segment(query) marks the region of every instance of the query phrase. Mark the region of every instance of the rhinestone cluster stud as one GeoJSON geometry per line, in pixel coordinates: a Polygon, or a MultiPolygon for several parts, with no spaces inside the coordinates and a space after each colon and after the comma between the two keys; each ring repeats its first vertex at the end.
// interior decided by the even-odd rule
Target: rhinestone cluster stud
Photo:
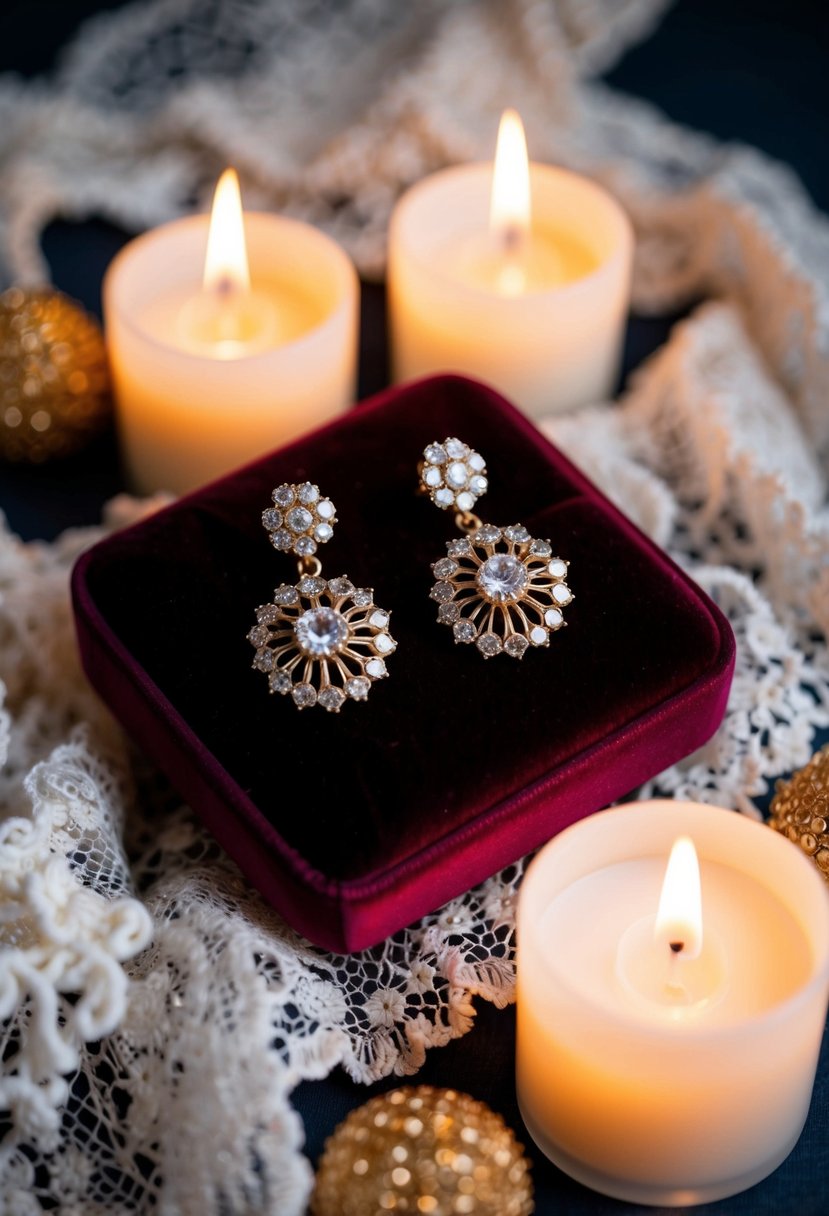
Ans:
{"type": "Polygon", "coordinates": [[[336,521],[335,506],[329,499],[322,497],[318,487],[307,481],[299,485],[283,484],[272,491],[273,505],[262,512],[262,524],[269,533],[271,542],[277,550],[292,553],[299,557],[310,557],[316,554],[319,545],[331,539],[336,521]]]}
{"type": "Polygon", "coordinates": [[[432,443],[425,448],[419,469],[421,488],[439,508],[467,512],[472,510],[478,498],[486,492],[488,485],[486,465],[482,456],[457,438],[449,437],[441,443],[432,443]]]}

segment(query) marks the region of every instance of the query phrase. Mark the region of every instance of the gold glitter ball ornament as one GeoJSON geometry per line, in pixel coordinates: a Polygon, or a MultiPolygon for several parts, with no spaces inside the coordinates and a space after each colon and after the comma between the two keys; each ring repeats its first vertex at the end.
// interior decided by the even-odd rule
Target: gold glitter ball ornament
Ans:
{"type": "Polygon", "coordinates": [[[829,744],[814,755],[805,767],[797,771],[788,781],[777,781],[775,794],[772,800],[770,826],[784,834],[812,857],[824,878],[829,882],[829,744]]]}
{"type": "Polygon", "coordinates": [[[110,413],[110,382],[106,352],[99,324],[77,304],[59,292],[46,289],[28,290],[13,286],[0,295],[0,458],[11,461],[37,463],[74,453],[102,429],[110,413]]]}
{"type": "Polygon", "coordinates": [[[508,1125],[484,1103],[456,1091],[424,1085],[400,1088],[374,1098],[348,1115],[328,1140],[317,1173],[310,1211],[316,1216],[387,1216],[389,1212],[436,1216],[528,1216],[534,1209],[528,1162],[508,1125]]]}

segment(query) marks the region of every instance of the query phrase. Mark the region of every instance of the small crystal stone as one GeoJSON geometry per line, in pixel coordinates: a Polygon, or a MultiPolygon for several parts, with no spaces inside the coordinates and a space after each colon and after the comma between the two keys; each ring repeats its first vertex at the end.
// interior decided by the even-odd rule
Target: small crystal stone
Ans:
{"type": "Polygon", "coordinates": [[[445,441],[444,447],[451,460],[463,460],[468,456],[469,452],[468,446],[456,438],[450,438],[445,441]]]}
{"type": "Polygon", "coordinates": [[[475,503],[475,497],[469,491],[465,490],[456,495],[456,503],[459,510],[466,511],[471,510],[475,503]]]}
{"type": "Polygon", "coordinates": [[[317,700],[319,705],[330,712],[338,712],[345,700],[345,695],[340,689],[332,686],[328,686],[319,693],[317,700]]]}
{"type": "Polygon", "coordinates": [[[474,475],[470,481],[470,489],[478,497],[484,494],[488,488],[488,482],[486,478],[480,475],[474,475]]]}
{"type": "Polygon", "coordinates": [[[388,675],[385,663],[381,658],[372,658],[367,662],[365,670],[367,675],[373,679],[378,679],[383,678],[388,675]]]}
{"type": "Polygon", "coordinates": [[[474,535],[475,542],[487,545],[497,543],[501,538],[501,530],[493,525],[489,524],[484,524],[478,528],[474,535]]]}
{"type": "Polygon", "coordinates": [[[369,617],[369,624],[375,628],[384,630],[389,623],[389,614],[382,610],[378,609],[369,617]]]}
{"type": "Polygon", "coordinates": [[[548,541],[541,539],[534,539],[529,550],[533,555],[541,557],[549,557],[551,553],[551,547],[548,541]]]}
{"type": "Polygon", "coordinates": [[[481,653],[487,658],[495,655],[501,652],[502,648],[502,643],[500,638],[494,633],[487,633],[478,637],[476,644],[481,653]]]}
{"type": "Polygon", "coordinates": [[[300,486],[298,494],[299,500],[306,505],[316,502],[319,496],[319,491],[317,486],[307,482],[300,486]]]}
{"type": "Polygon", "coordinates": [[[328,541],[333,535],[333,530],[329,523],[322,523],[318,524],[314,531],[314,535],[317,541],[324,543],[328,541]]]}
{"type": "Polygon", "coordinates": [[[563,616],[559,609],[555,608],[549,608],[545,613],[544,619],[548,627],[552,629],[556,629],[560,627],[563,621],[563,616]]]}
{"type": "Polygon", "coordinates": [[[276,505],[284,508],[290,506],[295,500],[294,490],[290,485],[284,484],[272,491],[272,499],[276,505]]]}
{"type": "Polygon", "coordinates": [[[270,632],[265,625],[258,625],[250,630],[247,636],[248,640],[257,648],[266,644],[270,636],[270,632]]]}
{"type": "Polygon", "coordinates": [[[396,644],[392,637],[386,633],[381,633],[373,638],[373,644],[379,653],[385,655],[392,653],[396,648],[396,644]]]}
{"type": "Polygon", "coordinates": [[[548,571],[550,575],[556,578],[562,578],[566,577],[568,566],[566,562],[559,558],[555,558],[548,563],[548,571]]]}
{"type": "Polygon", "coordinates": [[[527,640],[523,635],[517,634],[512,634],[506,640],[504,644],[504,650],[510,657],[521,659],[528,648],[529,644],[527,640]]]}
{"type": "Polygon", "coordinates": [[[494,554],[479,569],[476,579],[477,584],[488,601],[495,603],[513,603],[522,596],[527,584],[527,572],[521,560],[506,554],[494,554]]]}
{"type": "Polygon", "coordinates": [[[311,556],[316,552],[317,546],[316,542],[310,537],[306,536],[299,536],[295,542],[293,547],[296,554],[303,557],[311,556]]]}
{"type": "Polygon", "coordinates": [[[506,539],[515,543],[524,543],[530,539],[529,533],[523,525],[517,524],[504,529],[504,535],[506,539]]]}
{"type": "Polygon", "coordinates": [[[456,603],[450,602],[441,605],[438,611],[437,618],[441,623],[452,623],[459,619],[460,613],[459,607],[456,603]]]}
{"type": "Polygon", "coordinates": [[[317,504],[316,511],[317,515],[323,520],[330,520],[334,517],[335,511],[334,503],[326,499],[321,501],[317,504]]]}
{"type": "Polygon", "coordinates": [[[332,608],[319,607],[307,610],[297,619],[294,629],[297,642],[303,653],[311,657],[330,657],[338,652],[346,642],[348,637],[348,625],[344,618],[332,608]]]}
{"type": "Polygon", "coordinates": [[[271,542],[275,548],[281,551],[286,551],[290,549],[293,543],[293,536],[283,528],[271,534],[271,542]]]}
{"type": "Polygon", "coordinates": [[[300,709],[315,705],[317,698],[317,694],[315,688],[310,684],[304,682],[293,687],[292,692],[292,696],[295,703],[300,709]]]}
{"type": "Polygon", "coordinates": [[[437,490],[434,495],[434,501],[440,506],[444,508],[454,505],[455,497],[453,491],[445,487],[437,490]]]}
{"type": "Polygon", "coordinates": [[[299,595],[296,587],[292,585],[283,584],[275,589],[274,596],[276,603],[283,606],[295,605],[298,601],[299,595]]]}
{"type": "Polygon", "coordinates": [[[277,508],[269,508],[262,512],[262,523],[264,527],[270,531],[276,530],[282,526],[283,520],[283,515],[277,508]]]}
{"type": "Polygon", "coordinates": [[[455,589],[450,583],[444,582],[438,582],[433,587],[430,593],[432,599],[440,603],[446,602],[452,599],[455,593],[455,589]]]}
{"type": "Polygon", "coordinates": [[[372,604],[373,598],[373,590],[370,588],[360,588],[354,591],[352,598],[355,605],[361,607],[368,607],[372,604]]]}
{"type": "Polygon", "coordinates": [[[273,669],[275,662],[274,654],[270,650],[262,649],[255,654],[253,665],[256,669],[267,673],[273,669]]]}
{"type": "Polygon", "coordinates": [[[547,630],[540,626],[534,626],[530,632],[529,638],[531,643],[535,646],[542,646],[547,645],[549,636],[547,630]]]}
{"type": "Polygon", "coordinates": [[[469,456],[467,462],[475,472],[483,472],[485,469],[485,462],[482,456],[479,453],[472,451],[469,456]]]}
{"type": "Polygon", "coordinates": [[[269,684],[271,692],[275,692],[283,695],[290,691],[292,686],[292,682],[290,677],[285,671],[273,671],[269,677],[269,684]]]}
{"type": "Polygon", "coordinates": [[[464,487],[467,481],[468,473],[467,467],[464,463],[456,461],[449,465],[446,474],[446,479],[449,485],[459,488],[464,487]]]}
{"type": "Polygon", "coordinates": [[[458,569],[458,563],[451,558],[447,557],[439,560],[432,565],[432,569],[437,578],[443,579],[451,577],[458,569]]]}
{"type": "Polygon", "coordinates": [[[454,636],[457,642],[466,643],[472,642],[476,638],[477,631],[473,622],[467,619],[461,619],[456,622],[453,627],[454,636]]]}
{"type": "Polygon", "coordinates": [[[441,472],[437,467],[431,466],[426,469],[423,475],[423,480],[425,484],[431,488],[440,487],[443,483],[443,478],[441,472]]]}
{"type": "Polygon", "coordinates": [[[293,532],[298,534],[304,532],[309,528],[313,521],[313,515],[304,507],[299,506],[292,509],[287,513],[286,520],[287,525],[293,532]]]}
{"type": "Polygon", "coordinates": [[[275,604],[267,604],[257,608],[256,612],[257,622],[264,625],[274,623],[279,620],[281,615],[278,608],[275,604]]]}
{"type": "Polygon", "coordinates": [[[430,464],[437,465],[445,463],[447,458],[446,450],[439,444],[431,444],[424,450],[424,457],[430,464]]]}
{"type": "Polygon", "coordinates": [[[324,580],[318,577],[317,576],[303,576],[298,585],[299,591],[306,596],[316,596],[321,594],[325,589],[326,584],[324,580]]]}
{"type": "Polygon", "coordinates": [[[447,551],[450,557],[456,557],[468,555],[471,551],[471,544],[468,538],[465,537],[456,539],[447,543],[447,551]]]}
{"type": "Polygon", "coordinates": [[[333,595],[340,597],[349,595],[354,591],[354,587],[350,580],[345,577],[339,577],[329,581],[329,589],[333,595]]]}
{"type": "Polygon", "coordinates": [[[552,591],[552,595],[556,603],[563,605],[568,604],[572,598],[572,594],[566,584],[561,583],[553,586],[552,591]]]}
{"type": "Polygon", "coordinates": [[[370,690],[370,682],[366,677],[358,676],[348,680],[346,684],[346,691],[348,696],[355,700],[365,700],[370,690]]]}

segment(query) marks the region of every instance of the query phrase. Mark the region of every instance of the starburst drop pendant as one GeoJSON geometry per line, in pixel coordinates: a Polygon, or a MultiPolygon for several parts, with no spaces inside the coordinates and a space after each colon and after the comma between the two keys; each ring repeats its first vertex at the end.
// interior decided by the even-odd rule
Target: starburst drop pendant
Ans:
{"type": "Polygon", "coordinates": [[[567,581],[569,562],[554,553],[549,539],[532,537],[522,524],[499,527],[481,521],[470,509],[488,486],[484,459],[456,437],[426,447],[419,469],[421,490],[441,509],[455,509],[455,522],[464,535],[446,543],[447,555],[431,565],[436,580],[429,595],[438,604],[437,621],[451,627],[456,643],[474,645],[486,659],[502,653],[521,660],[529,648],[548,648],[551,635],[565,626],[564,609],[575,599],[567,581]]]}
{"type": "Polygon", "coordinates": [[[373,589],[355,586],[345,575],[328,580],[321,576],[321,563],[315,555],[319,544],[330,540],[336,520],[334,505],[320,496],[319,487],[307,482],[300,485],[283,484],[273,491],[274,506],[263,512],[262,521],[276,549],[297,555],[300,577],[296,584],[283,583],[275,589],[273,601],[256,609],[256,624],[246,636],[255,649],[253,668],[267,674],[269,692],[289,695],[300,710],[317,705],[330,712],[339,712],[347,700],[366,701],[373,683],[387,676],[386,660],[398,646],[389,632],[390,613],[375,605],[373,589]]]}

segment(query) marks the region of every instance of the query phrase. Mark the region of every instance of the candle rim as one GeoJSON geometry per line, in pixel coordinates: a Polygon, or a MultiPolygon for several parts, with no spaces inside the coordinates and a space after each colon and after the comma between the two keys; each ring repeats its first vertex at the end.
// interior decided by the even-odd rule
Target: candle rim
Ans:
{"type": "MultiPolygon", "coordinates": [[[[174,230],[209,224],[210,212],[202,212],[181,216],[146,230],[130,239],[113,257],[104,272],[102,291],[104,318],[117,316],[118,322],[137,339],[157,350],[165,352],[198,365],[208,365],[215,368],[218,376],[232,374],[218,369],[242,365],[249,366],[257,361],[267,362],[275,357],[301,357],[306,347],[324,339],[329,329],[336,329],[348,315],[350,300],[355,292],[359,298],[359,279],[356,268],[348,254],[336,241],[314,225],[277,213],[245,210],[243,217],[256,223],[270,221],[310,233],[319,240],[320,246],[337,258],[341,277],[335,306],[323,316],[322,320],[291,340],[237,358],[224,360],[161,340],[136,321],[133,312],[117,301],[114,284],[117,276],[123,274],[127,263],[136,255],[140,255],[155,238],[168,237],[174,230]]],[[[251,286],[253,293],[257,290],[257,278],[253,276],[251,286]]],[[[194,280],[194,287],[199,288],[201,276],[194,280]]]]}
{"type": "MultiPolygon", "coordinates": [[[[399,243],[406,259],[435,280],[451,287],[452,291],[493,307],[513,311],[522,308],[537,307],[538,302],[554,297],[576,296],[591,289],[603,277],[613,277],[620,262],[632,261],[635,243],[632,221],[619,200],[602,185],[565,167],[536,161],[529,162],[530,178],[548,173],[578,183],[590,191],[613,216],[621,236],[610,256],[599,260],[594,269],[564,284],[515,296],[500,295],[492,290],[460,279],[446,270],[441,262],[434,262],[403,240],[401,229],[406,218],[405,212],[429,188],[444,184],[452,177],[476,171],[491,181],[492,161],[471,161],[446,167],[424,177],[408,188],[395,205],[389,225],[389,260],[396,255],[395,246],[399,243]]],[[[543,225],[535,221],[528,230],[530,236],[543,230],[543,225]]],[[[537,208],[533,205],[533,216],[537,218],[537,208]]]]}
{"type": "MultiPolygon", "coordinates": [[[[786,901],[785,906],[806,941],[811,957],[810,973],[804,981],[787,996],[761,1011],[720,1026],[691,1021],[675,1024],[669,1021],[645,1021],[623,1006],[610,1011],[606,1004],[575,988],[566,975],[542,949],[533,952],[540,955],[539,964],[576,1003],[600,1018],[625,1027],[626,1031],[647,1038],[660,1037],[715,1041],[726,1041],[761,1028],[764,1033],[777,1022],[785,1022],[799,1006],[808,1005],[819,990],[829,982],[829,887],[815,868],[796,846],[767,826],[738,812],[710,804],[662,799],[628,803],[598,811],[569,825],[549,841],[530,863],[520,889],[517,916],[517,936],[520,946],[523,893],[534,868],[545,852],[567,838],[571,839],[588,824],[594,825],[610,815],[620,816],[650,808],[664,816],[668,808],[693,808],[693,813],[714,822],[712,815],[728,815],[731,821],[744,824],[737,831],[757,829],[766,832],[770,848],[793,850],[803,864],[803,880],[816,893],[821,890],[825,911],[821,943],[786,901]]],[[[783,903],[774,891],[743,866],[713,858],[695,841],[700,859],[725,865],[763,885],[772,897],[783,903]]],[[[661,848],[610,858],[588,872],[637,857],[663,859],[666,853],[661,848]]],[[[674,825],[671,831],[693,834],[692,829],[674,825]]],[[[537,944],[538,928],[537,921],[524,933],[533,933],[537,944]]]]}

